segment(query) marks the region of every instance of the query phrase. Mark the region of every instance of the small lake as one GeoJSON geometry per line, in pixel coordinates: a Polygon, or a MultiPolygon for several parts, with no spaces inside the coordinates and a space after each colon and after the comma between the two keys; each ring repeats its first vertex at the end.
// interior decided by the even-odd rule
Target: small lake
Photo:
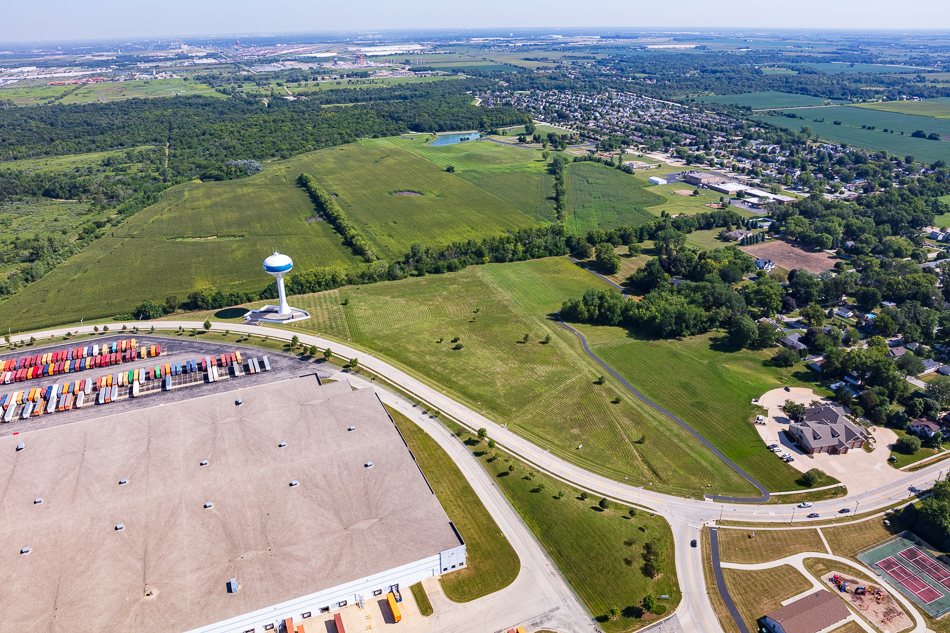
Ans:
{"type": "Polygon", "coordinates": [[[465,142],[461,139],[476,140],[480,138],[480,132],[470,132],[468,133],[440,134],[437,139],[428,144],[432,146],[441,146],[455,144],[462,142],[465,142]]]}

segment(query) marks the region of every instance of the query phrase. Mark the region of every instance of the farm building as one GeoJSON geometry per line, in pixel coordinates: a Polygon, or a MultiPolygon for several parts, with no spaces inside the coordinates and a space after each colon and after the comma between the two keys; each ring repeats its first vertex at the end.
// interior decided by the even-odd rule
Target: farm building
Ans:
{"type": "Polygon", "coordinates": [[[821,631],[830,630],[851,616],[851,612],[840,599],[829,591],[821,590],[791,603],[764,616],[761,621],[765,629],[771,633],[817,633],[821,631]]]}
{"type": "Polygon", "coordinates": [[[803,421],[791,423],[788,432],[807,454],[823,453],[838,454],[846,454],[848,450],[862,448],[868,438],[866,433],[847,418],[840,407],[828,405],[807,408],[803,421]]]}
{"type": "Polygon", "coordinates": [[[56,630],[65,622],[75,631],[106,631],[133,628],[141,633],[185,631],[209,633],[278,629],[284,618],[298,619],[385,594],[398,583],[404,590],[423,579],[466,566],[466,546],[438,501],[384,407],[371,389],[353,391],[346,381],[323,386],[312,376],[243,388],[239,405],[233,391],[1,438],[3,487],[0,502],[5,509],[0,524],[6,546],[0,549],[0,581],[5,599],[3,630],[56,630]]]}
{"type": "Polygon", "coordinates": [[[655,176],[653,176],[648,179],[650,183],[652,183],[656,185],[664,185],[669,184],[667,180],[663,178],[655,176]]]}

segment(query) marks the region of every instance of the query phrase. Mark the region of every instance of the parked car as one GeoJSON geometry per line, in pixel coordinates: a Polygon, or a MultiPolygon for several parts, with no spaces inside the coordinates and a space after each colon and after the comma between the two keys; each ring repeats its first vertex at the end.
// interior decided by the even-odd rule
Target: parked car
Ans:
{"type": "Polygon", "coordinates": [[[790,391],[790,388],[787,386],[785,386],[784,389],[787,393],[788,392],[790,391]]]}
{"type": "Polygon", "coordinates": [[[807,515],[807,518],[819,518],[819,514],[817,513],[811,513],[807,515]]]}
{"type": "Polygon", "coordinates": [[[697,539],[696,541],[695,539],[690,542],[691,547],[696,548],[697,546],[697,539]]]}
{"type": "Polygon", "coordinates": [[[784,461],[787,463],[793,462],[794,460],[795,459],[791,456],[788,456],[784,461]]]}
{"type": "Polygon", "coordinates": [[[779,446],[774,446],[771,450],[776,453],[777,453],[781,452],[782,448],[779,446]]]}
{"type": "Polygon", "coordinates": [[[843,514],[852,512],[851,511],[850,508],[841,508],[843,509],[839,510],[839,513],[843,514]]]}
{"type": "Polygon", "coordinates": [[[809,508],[813,506],[813,504],[814,503],[805,501],[801,503],[797,506],[800,508],[809,508]]]}
{"type": "Polygon", "coordinates": [[[773,450],[778,447],[778,444],[774,444],[774,443],[770,445],[769,444],[768,448],[773,450]]]}

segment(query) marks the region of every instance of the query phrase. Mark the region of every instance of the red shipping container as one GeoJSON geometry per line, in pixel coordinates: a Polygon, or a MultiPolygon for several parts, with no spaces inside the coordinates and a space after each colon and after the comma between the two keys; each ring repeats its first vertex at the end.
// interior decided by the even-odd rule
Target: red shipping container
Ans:
{"type": "Polygon", "coordinates": [[[156,345],[156,355],[161,356],[162,352],[161,345],[156,345]]]}

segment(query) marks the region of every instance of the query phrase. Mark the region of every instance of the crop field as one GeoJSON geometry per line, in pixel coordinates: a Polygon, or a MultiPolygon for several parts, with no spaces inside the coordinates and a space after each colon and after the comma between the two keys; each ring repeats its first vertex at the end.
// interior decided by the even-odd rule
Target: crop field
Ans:
{"type": "Polygon", "coordinates": [[[749,107],[753,109],[786,108],[808,106],[821,106],[832,101],[810,96],[770,91],[764,92],[729,95],[700,97],[698,100],[706,102],[722,104],[730,104],[749,107]]]}
{"type": "Polygon", "coordinates": [[[752,117],[757,120],[790,129],[798,130],[803,126],[808,126],[822,138],[834,142],[857,146],[872,150],[885,150],[892,154],[901,156],[913,155],[916,159],[931,162],[950,159],[950,142],[915,138],[909,135],[920,128],[927,133],[936,133],[943,137],[950,137],[950,119],[941,119],[849,106],[833,106],[823,108],[784,110],[799,114],[805,119],[790,119],[785,117],[763,115],[752,117]],[[875,130],[863,129],[861,125],[874,126],[875,130]],[[841,121],[841,125],[833,125],[835,120],[841,121]],[[824,118],[823,122],[813,121],[817,118],[824,118]]]}
{"type": "Polygon", "coordinates": [[[70,104],[122,100],[132,98],[202,94],[208,96],[222,96],[206,84],[196,81],[177,79],[154,79],[152,80],[141,80],[60,86],[36,85],[25,85],[21,82],[0,88],[0,100],[9,99],[16,105],[46,105],[52,103],[70,104]]]}
{"type": "Polygon", "coordinates": [[[920,67],[857,63],[833,63],[835,62],[823,63],[818,63],[807,63],[802,65],[808,66],[829,74],[840,74],[867,73],[900,74],[907,73],[918,74],[932,69],[920,67]]]}
{"type": "Polygon", "coordinates": [[[765,366],[762,362],[775,354],[775,349],[731,351],[722,334],[714,333],[671,341],[641,338],[620,328],[581,326],[579,330],[589,338],[593,351],[646,396],[682,419],[753,477],[772,491],[798,490],[803,487],[795,481],[801,474],[786,463],[776,462],[749,421],[755,415],[751,401],[771,389],[785,385],[814,387],[807,370],[801,365],[788,369],[765,366]]]}
{"type": "Polygon", "coordinates": [[[755,245],[740,247],[740,249],[755,258],[764,258],[773,260],[778,266],[787,270],[798,269],[803,269],[816,274],[832,268],[837,261],[837,258],[822,251],[809,251],[792,245],[781,240],[772,240],[755,245]]]}
{"type": "MultiPolygon", "coordinates": [[[[313,318],[298,324],[298,328],[373,351],[411,374],[434,383],[459,400],[563,458],[610,477],[653,484],[656,489],[699,495],[706,491],[706,483],[747,495],[754,490],[677,426],[612,384],[593,384],[603,370],[584,354],[576,337],[549,319],[565,298],[582,294],[588,287],[605,288],[606,283],[563,257],[517,263],[477,266],[458,272],[293,297],[291,303],[310,312],[313,318]],[[456,336],[464,346],[462,350],[452,350],[456,336]],[[610,401],[621,394],[619,405],[610,401]]],[[[210,312],[193,314],[189,318],[217,318],[210,312]]]]}
{"type": "Polygon", "coordinates": [[[856,107],[874,110],[942,119],[950,119],[950,98],[936,98],[919,101],[892,101],[879,103],[861,104],[856,107]]]}
{"type": "Polygon", "coordinates": [[[402,256],[414,242],[436,245],[499,234],[506,230],[537,225],[535,220],[501,199],[411,153],[392,147],[369,147],[354,143],[268,164],[262,173],[240,180],[207,183],[193,182],[167,189],[160,202],[144,210],[18,294],[0,304],[0,322],[14,330],[127,313],[147,298],[160,301],[171,294],[183,299],[195,289],[212,285],[222,290],[260,290],[271,281],[260,269],[262,258],[275,249],[293,256],[297,270],[331,265],[350,266],[361,263],[325,221],[311,221],[316,214],[312,201],[294,182],[301,171],[313,174],[320,184],[336,195],[345,212],[361,229],[384,260],[402,256]],[[403,190],[419,191],[423,196],[392,195],[403,190]]]}
{"type": "Polygon", "coordinates": [[[395,147],[407,150],[428,161],[440,169],[452,165],[456,168],[455,176],[460,177],[479,189],[496,197],[523,213],[541,222],[552,222],[556,220],[553,199],[553,176],[549,172],[548,164],[541,158],[541,152],[536,149],[507,145],[486,140],[465,142],[452,145],[432,146],[427,144],[430,135],[419,135],[413,140],[398,137],[364,141],[364,146],[395,147]]]}
{"type": "Polygon", "coordinates": [[[663,199],[649,191],[642,180],[618,170],[593,162],[582,162],[569,165],[566,171],[567,213],[566,222],[568,229],[576,233],[584,234],[593,229],[607,229],[622,225],[639,225],[654,220],[654,215],[645,209],[661,203],[663,199]]]}
{"type": "MultiPolygon", "coordinates": [[[[600,509],[597,496],[582,500],[579,490],[536,472],[523,463],[497,452],[493,455],[484,444],[475,444],[473,449],[503,492],[545,549],[557,567],[603,630],[609,633],[618,633],[640,629],[651,622],[642,618],[641,602],[646,595],[667,595],[671,598],[660,602],[669,610],[675,609],[681,599],[674,563],[674,545],[671,531],[664,518],[640,511],[631,517],[627,507],[612,503],[607,510],[600,509]],[[662,553],[663,571],[656,579],[649,578],[642,572],[645,544],[652,541],[662,553]],[[609,613],[612,606],[622,611],[617,620],[610,620],[609,613]]],[[[477,440],[466,433],[466,443],[474,444],[477,440]]]]}

